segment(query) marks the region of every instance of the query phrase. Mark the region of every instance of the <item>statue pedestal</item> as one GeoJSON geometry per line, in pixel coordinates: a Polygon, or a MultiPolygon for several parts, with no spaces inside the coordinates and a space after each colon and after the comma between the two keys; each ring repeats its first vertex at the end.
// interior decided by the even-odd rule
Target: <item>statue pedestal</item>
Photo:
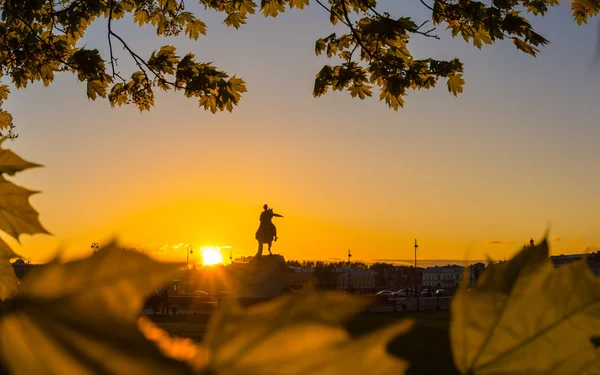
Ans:
{"type": "Polygon", "coordinates": [[[284,275],[286,268],[285,260],[283,256],[275,254],[273,255],[264,255],[259,258],[253,258],[248,265],[247,272],[239,278],[239,288],[235,294],[235,298],[246,299],[266,299],[278,296],[286,289],[287,283],[284,275]]]}

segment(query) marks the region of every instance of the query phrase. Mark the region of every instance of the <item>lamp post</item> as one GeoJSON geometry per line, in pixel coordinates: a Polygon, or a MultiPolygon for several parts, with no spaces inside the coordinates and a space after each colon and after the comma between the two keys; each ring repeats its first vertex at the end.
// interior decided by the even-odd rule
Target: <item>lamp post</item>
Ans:
{"type": "Polygon", "coordinates": [[[193,254],[192,246],[188,244],[187,247],[189,250],[186,251],[186,291],[188,295],[189,293],[189,255],[193,254]]]}
{"type": "Polygon", "coordinates": [[[350,292],[352,291],[351,284],[350,270],[351,264],[351,259],[352,255],[350,249],[348,249],[348,286],[348,291],[350,292]]]}
{"type": "Polygon", "coordinates": [[[415,295],[417,299],[417,311],[421,310],[420,309],[419,302],[419,296],[417,288],[417,247],[418,249],[417,239],[415,239],[414,247],[415,251],[415,295]]]}

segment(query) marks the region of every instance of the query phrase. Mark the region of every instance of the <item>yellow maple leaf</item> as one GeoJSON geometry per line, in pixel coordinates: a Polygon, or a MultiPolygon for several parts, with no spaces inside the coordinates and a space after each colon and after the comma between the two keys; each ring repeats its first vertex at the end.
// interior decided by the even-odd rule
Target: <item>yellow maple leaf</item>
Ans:
{"type": "Polygon", "coordinates": [[[30,196],[39,192],[26,189],[4,179],[4,174],[11,175],[29,168],[40,167],[41,165],[26,161],[10,150],[1,148],[4,138],[0,142],[0,230],[3,230],[18,241],[21,234],[49,233],[39,222],[38,213],[29,203],[30,196]]]}
{"type": "Polygon", "coordinates": [[[540,245],[526,247],[510,261],[502,264],[490,264],[475,288],[468,291],[464,285],[452,301],[451,341],[454,360],[457,367],[463,374],[596,374],[600,373],[600,351],[592,344],[592,338],[600,335],[600,280],[593,275],[586,259],[555,268],[549,258],[548,244],[545,239],[540,245]]]}
{"type": "Polygon", "coordinates": [[[42,226],[38,219],[39,213],[29,204],[29,197],[39,192],[28,190],[0,177],[0,228],[13,237],[18,240],[20,234],[24,234],[49,233],[42,226]]]}
{"type": "Polygon", "coordinates": [[[15,154],[12,150],[4,149],[1,147],[5,139],[0,139],[0,173],[5,173],[12,176],[16,173],[30,168],[41,167],[40,164],[33,163],[26,161],[19,156],[15,154]]]}
{"type": "Polygon", "coordinates": [[[334,292],[315,292],[310,290],[304,293],[294,293],[260,305],[243,308],[232,302],[221,307],[209,323],[203,343],[208,351],[208,372],[219,374],[306,374],[315,373],[324,374],[367,373],[371,375],[384,374],[403,374],[408,366],[406,362],[387,353],[386,346],[396,336],[409,330],[413,322],[408,320],[352,340],[341,324],[364,307],[365,300],[334,292]]]}
{"type": "Polygon", "coordinates": [[[13,375],[42,374],[191,374],[193,370],[184,363],[163,355],[155,344],[145,338],[138,328],[137,321],[144,298],[144,293],[161,286],[180,272],[180,265],[159,263],[140,253],[122,250],[114,244],[109,244],[88,258],[63,264],[56,261],[35,267],[26,275],[17,292],[4,307],[0,323],[0,351],[3,361],[13,375]]]}

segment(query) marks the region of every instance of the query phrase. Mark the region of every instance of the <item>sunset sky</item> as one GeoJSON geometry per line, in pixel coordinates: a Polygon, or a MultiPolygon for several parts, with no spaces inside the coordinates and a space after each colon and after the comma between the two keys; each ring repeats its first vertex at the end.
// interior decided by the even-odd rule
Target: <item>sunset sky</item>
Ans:
{"type": "MultiPolygon", "coordinates": [[[[444,80],[436,90],[409,93],[404,110],[395,113],[375,98],[361,101],[338,91],[316,99],[311,96],[315,75],[328,60],[314,55],[315,40],[334,31],[324,10],[314,5],[303,11],[292,11],[275,19],[253,16],[239,31],[222,25],[223,15],[200,10],[200,18],[208,25],[208,35],[195,42],[182,37],[161,41],[150,28],[140,29],[127,19],[116,24],[116,29],[142,57],[163,44],[175,44],[181,54],[192,51],[200,61],[209,61],[246,81],[249,90],[233,113],[210,114],[179,93],[158,93],[154,110],[140,114],[134,106],[111,109],[107,101],[87,101],[85,85],[64,73],[47,89],[40,84],[12,93],[4,108],[13,113],[20,137],[4,144],[26,159],[46,166],[22,172],[12,180],[25,187],[44,192],[31,198],[43,225],[54,235],[23,236],[17,251],[36,262],[46,261],[62,246],[66,258],[88,254],[91,242],[103,242],[115,235],[125,244],[146,248],[164,259],[185,260],[185,251],[178,244],[230,246],[234,256],[256,253],[255,231],[263,204],[267,203],[286,218],[275,220],[280,237],[273,250],[289,259],[344,258],[350,248],[355,260],[412,259],[414,237],[420,241],[419,257],[423,259],[500,259],[508,257],[530,238],[539,239],[550,224],[553,254],[580,252],[600,246],[600,168],[596,167],[600,158],[600,70],[594,67],[597,21],[579,28],[571,18],[568,6],[553,9],[545,19],[535,19],[536,30],[552,41],[536,59],[518,51],[507,41],[480,51],[440,29],[441,41],[416,37],[409,43],[415,57],[460,58],[465,62],[465,92],[456,99],[447,92],[444,80]]],[[[382,9],[427,20],[426,9],[416,2],[383,1],[382,9]]],[[[90,27],[84,43],[107,53],[105,22],[101,21],[90,27]]],[[[121,55],[121,72],[132,72],[121,55]]]]}

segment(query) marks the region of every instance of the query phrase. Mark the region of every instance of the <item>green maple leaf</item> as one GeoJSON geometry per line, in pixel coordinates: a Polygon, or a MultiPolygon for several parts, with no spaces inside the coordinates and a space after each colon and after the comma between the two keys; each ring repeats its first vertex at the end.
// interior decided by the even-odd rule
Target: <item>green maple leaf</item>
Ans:
{"type": "Polygon", "coordinates": [[[460,72],[449,77],[447,82],[448,90],[455,96],[459,95],[458,94],[463,92],[463,87],[465,83],[463,76],[460,72]]]}
{"type": "Polygon", "coordinates": [[[145,338],[139,330],[137,321],[144,299],[144,293],[159,287],[181,272],[181,265],[159,263],[138,252],[126,251],[110,243],[88,258],[63,264],[55,262],[38,266],[27,273],[13,299],[21,303],[13,303],[9,309],[5,309],[0,321],[1,352],[3,360],[13,375],[38,374],[150,374],[154,375],[171,374],[192,374],[192,369],[187,365],[163,355],[155,344],[145,338]],[[30,356],[31,342],[35,343],[35,356],[30,356]]]}
{"type": "Polygon", "coordinates": [[[526,247],[510,261],[502,264],[490,264],[474,288],[469,291],[463,285],[452,301],[451,341],[454,360],[459,370],[464,374],[480,375],[505,373],[512,374],[595,374],[600,372],[600,353],[591,340],[600,334],[600,280],[593,275],[586,259],[556,268],[549,259],[548,243],[545,239],[541,244],[534,247],[526,247]]]}
{"type": "Polygon", "coordinates": [[[364,308],[366,300],[350,297],[338,292],[315,292],[309,289],[302,293],[286,295],[264,304],[244,309],[232,302],[220,308],[210,320],[203,343],[208,353],[208,373],[229,374],[302,374],[315,373],[324,374],[367,373],[372,375],[403,374],[407,367],[407,363],[388,354],[385,348],[391,340],[411,328],[411,322],[407,320],[355,339],[351,338],[341,324],[364,308]],[[289,340],[293,340],[293,345],[281,345],[289,340]]]}

